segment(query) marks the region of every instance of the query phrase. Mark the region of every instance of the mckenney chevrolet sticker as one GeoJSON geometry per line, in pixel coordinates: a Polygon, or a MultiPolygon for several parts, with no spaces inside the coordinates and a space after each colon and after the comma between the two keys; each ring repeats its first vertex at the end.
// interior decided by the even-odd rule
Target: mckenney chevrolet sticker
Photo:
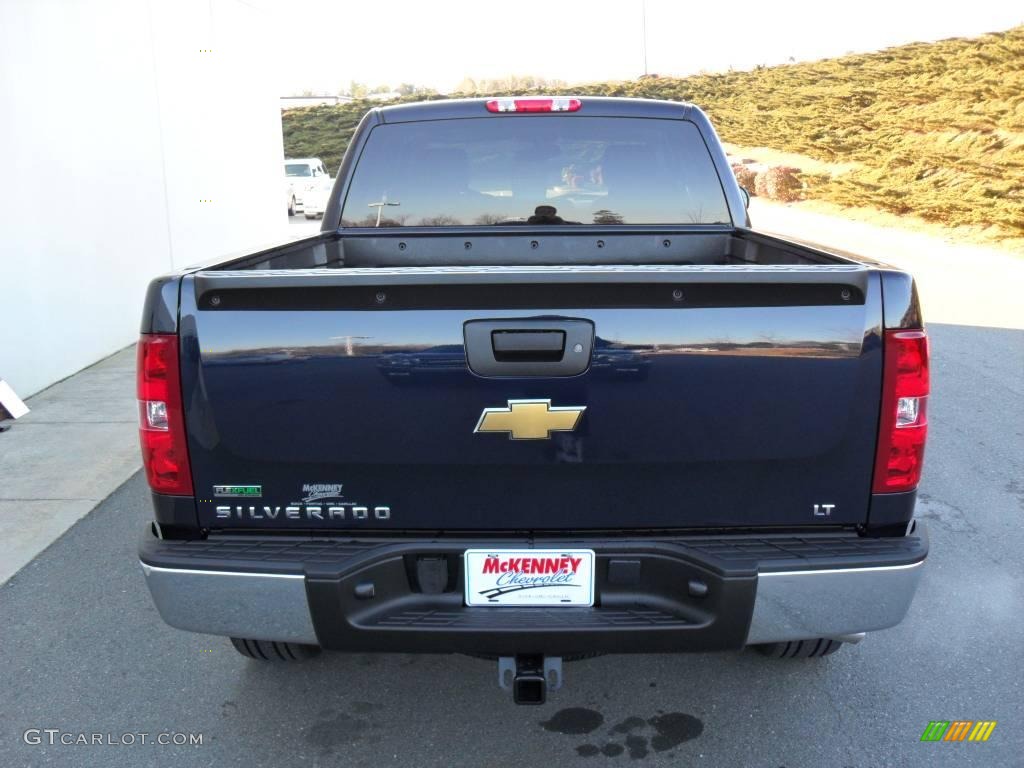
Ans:
{"type": "Polygon", "coordinates": [[[466,589],[466,605],[551,606],[559,605],[592,606],[594,599],[594,552],[590,550],[489,550],[478,549],[465,551],[466,589]]]}
{"type": "Polygon", "coordinates": [[[307,504],[326,499],[339,499],[343,498],[342,492],[343,488],[343,484],[339,483],[308,483],[303,485],[301,490],[303,494],[302,501],[307,504]]]}

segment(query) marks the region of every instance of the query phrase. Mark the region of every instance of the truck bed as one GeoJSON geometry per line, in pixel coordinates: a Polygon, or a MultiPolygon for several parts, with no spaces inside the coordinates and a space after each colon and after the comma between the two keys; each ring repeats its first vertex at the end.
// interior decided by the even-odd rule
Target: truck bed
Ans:
{"type": "Polygon", "coordinates": [[[587,265],[768,266],[857,265],[857,260],[747,229],[709,228],[705,232],[691,228],[624,232],[593,227],[582,228],[587,232],[523,233],[521,228],[494,227],[486,230],[446,228],[430,233],[377,233],[325,232],[309,238],[209,265],[207,271],[267,271],[354,268],[448,266],[550,266],[587,265]]]}

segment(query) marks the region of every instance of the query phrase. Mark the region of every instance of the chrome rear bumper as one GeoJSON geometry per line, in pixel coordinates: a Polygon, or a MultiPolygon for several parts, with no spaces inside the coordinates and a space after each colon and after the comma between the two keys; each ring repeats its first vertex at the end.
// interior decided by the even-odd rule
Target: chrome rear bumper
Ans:
{"type": "Polygon", "coordinates": [[[893,627],[904,618],[916,591],[924,560],[912,564],[895,566],[807,571],[767,572],[759,573],[755,603],[747,643],[754,644],[826,637],[833,638],[893,627]]]}
{"type": "Polygon", "coordinates": [[[141,563],[144,574],[155,604],[163,620],[172,627],[200,633],[252,639],[284,641],[311,644],[318,644],[308,605],[303,575],[250,573],[246,572],[174,569],[156,567],[141,563]]]}
{"type": "MultiPolygon", "coordinates": [[[[509,609],[467,609],[460,594],[425,595],[408,590],[401,554],[392,550],[370,557],[333,581],[299,572],[261,572],[253,566],[231,571],[232,563],[205,562],[199,569],[142,563],[145,578],[162,619],[175,628],[208,634],[343,647],[349,644],[386,650],[458,650],[519,633],[515,643],[523,643],[523,628],[507,621],[509,609]],[[352,600],[352,584],[369,579],[378,581],[377,600],[352,600]],[[396,604],[403,607],[401,627],[395,614],[381,617],[389,597],[380,591],[386,583],[396,604]],[[494,627],[483,626],[479,620],[488,611],[497,611],[494,627]]],[[[536,638],[550,631],[562,632],[550,642],[576,644],[605,652],[678,651],[738,647],[744,644],[755,644],[826,637],[840,639],[897,625],[906,615],[922,574],[927,540],[921,528],[922,542],[911,562],[865,567],[840,567],[772,570],[770,561],[749,572],[709,583],[714,604],[686,597],[687,581],[663,575],[655,590],[638,583],[627,596],[606,591],[602,604],[592,609],[554,609],[558,611],[606,611],[598,638],[593,631],[595,623],[580,615],[577,624],[554,617],[550,626],[536,617],[529,618],[536,638]],[[665,600],[679,594],[680,614],[665,600]],[[634,619],[650,607],[648,626],[634,619]],[[700,630],[705,638],[690,648],[688,642],[700,630]],[[727,628],[716,635],[715,626],[727,628]]],[[[699,575],[698,566],[681,561],[679,567],[699,575]]],[[[409,542],[413,549],[426,545],[409,542]]]]}

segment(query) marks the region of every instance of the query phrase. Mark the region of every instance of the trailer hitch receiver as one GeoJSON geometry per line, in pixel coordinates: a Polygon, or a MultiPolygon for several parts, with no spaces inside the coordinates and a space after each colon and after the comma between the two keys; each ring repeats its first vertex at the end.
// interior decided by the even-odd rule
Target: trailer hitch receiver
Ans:
{"type": "Polygon", "coordinates": [[[499,685],[504,689],[511,689],[514,703],[521,705],[539,705],[545,703],[548,689],[556,690],[562,687],[562,657],[547,657],[537,654],[525,654],[498,658],[499,685]]]}

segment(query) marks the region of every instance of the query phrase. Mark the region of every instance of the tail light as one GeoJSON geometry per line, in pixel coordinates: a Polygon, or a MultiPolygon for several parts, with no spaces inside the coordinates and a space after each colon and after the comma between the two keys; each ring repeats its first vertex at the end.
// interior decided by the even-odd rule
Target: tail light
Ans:
{"type": "Polygon", "coordinates": [[[910,491],[917,487],[921,475],[927,431],[927,403],[929,391],[929,365],[927,336],[923,330],[893,330],[885,332],[882,409],[874,476],[873,492],[880,493],[910,491]]]}
{"type": "Polygon", "coordinates": [[[487,100],[486,107],[488,111],[497,113],[502,112],[571,112],[578,111],[582,105],[581,99],[560,97],[558,98],[502,98],[487,100]]]}
{"type": "Polygon", "coordinates": [[[141,336],[137,350],[137,393],[139,408],[141,446],[144,466],[150,486],[154,492],[175,495],[192,495],[193,489],[187,450],[181,394],[177,335],[146,334],[141,336]]]}

